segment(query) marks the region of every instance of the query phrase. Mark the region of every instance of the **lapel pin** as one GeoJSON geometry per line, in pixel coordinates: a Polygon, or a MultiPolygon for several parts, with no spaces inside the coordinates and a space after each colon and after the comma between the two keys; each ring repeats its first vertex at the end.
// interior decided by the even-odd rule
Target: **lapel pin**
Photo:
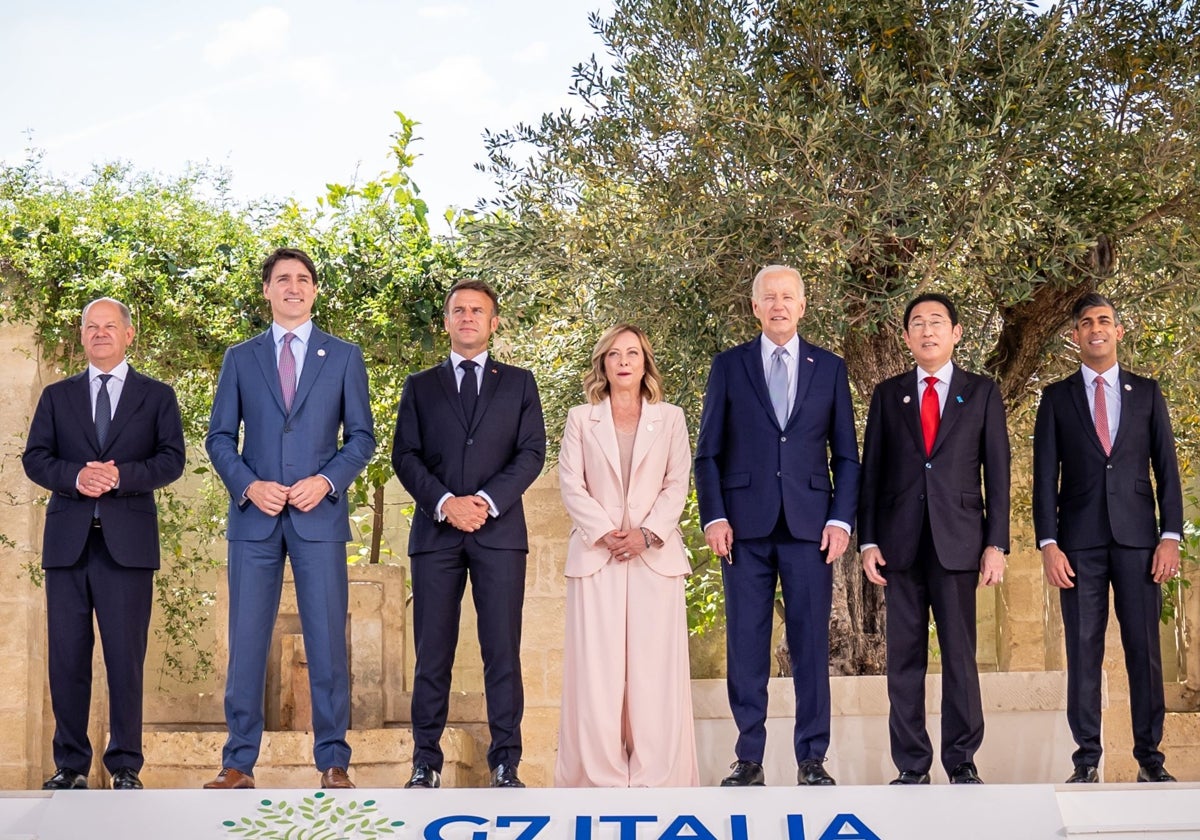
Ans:
{"type": "Polygon", "coordinates": [[[810,363],[814,363],[814,361],[812,357],[806,357],[806,361],[810,363]]]}
{"type": "Polygon", "coordinates": [[[959,405],[964,403],[963,397],[961,395],[957,395],[956,397],[956,401],[959,405]]]}
{"type": "Polygon", "coordinates": [[[326,351],[322,348],[323,349],[318,349],[317,354],[318,357],[323,357],[326,355],[326,351]]]}
{"type": "Polygon", "coordinates": [[[1124,390],[1128,392],[1132,390],[1131,385],[1127,384],[1124,385],[1124,390]]]}
{"type": "Polygon", "coordinates": [[[907,395],[903,397],[903,404],[907,404],[911,402],[911,397],[907,395]]]}

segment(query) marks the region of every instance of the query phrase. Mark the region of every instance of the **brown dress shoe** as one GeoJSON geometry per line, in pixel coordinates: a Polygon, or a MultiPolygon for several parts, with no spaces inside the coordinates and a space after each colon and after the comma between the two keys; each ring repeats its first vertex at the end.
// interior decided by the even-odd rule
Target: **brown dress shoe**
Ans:
{"type": "Polygon", "coordinates": [[[255,782],[253,777],[232,768],[222,767],[215,779],[202,785],[204,789],[250,789],[255,788],[255,782]]]}
{"type": "Polygon", "coordinates": [[[321,774],[321,787],[328,789],[352,789],[356,787],[349,777],[346,769],[339,767],[330,767],[321,774]]]}

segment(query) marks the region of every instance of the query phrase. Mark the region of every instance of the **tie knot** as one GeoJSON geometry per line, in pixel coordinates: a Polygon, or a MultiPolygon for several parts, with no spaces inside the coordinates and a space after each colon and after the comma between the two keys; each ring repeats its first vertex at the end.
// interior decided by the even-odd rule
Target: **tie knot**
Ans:
{"type": "Polygon", "coordinates": [[[1103,376],[1097,376],[1094,380],[1094,385],[1098,388],[1102,388],[1106,386],[1107,382],[1103,376]]]}
{"type": "Polygon", "coordinates": [[[283,337],[283,342],[285,346],[290,346],[290,344],[296,337],[295,333],[291,332],[287,332],[283,337]]]}
{"type": "Polygon", "coordinates": [[[102,373],[97,377],[100,381],[102,387],[106,386],[109,380],[113,378],[113,375],[108,373],[102,373]]]}
{"type": "Polygon", "coordinates": [[[785,358],[789,355],[788,351],[785,347],[781,346],[777,346],[773,352],[773,357],[781,360],[785,358]]]}
{"type": "Polygon", "coordinates": [[[928,376],[923,379],[927,386],[931,388],[935,386],[939,379],[935,376],[928,376]]]}
{"type": "Polygon", "coordinates": [[[474,360],[464,359],[459,363],[458,367],[465,373],[472,373],[479,366],[474,360]]]}

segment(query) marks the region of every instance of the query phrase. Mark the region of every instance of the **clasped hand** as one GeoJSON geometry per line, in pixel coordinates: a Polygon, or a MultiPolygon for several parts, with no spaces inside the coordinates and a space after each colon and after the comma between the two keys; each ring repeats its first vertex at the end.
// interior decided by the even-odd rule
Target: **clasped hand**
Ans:
{"type": "Polygon", "coordinates": [[[103,462],[89,461],[77,476],[77,487],[83,495],[93,498],[97,498],[119,485],[119,471],[113,460],[103,462]]]}
{"type": "Polygon", "coordinates": [[[310,476],[289,486],[270,481],[256,480],[247,488],[246,497],[260,510],[270,516],[276,516],[289,504],[301,512],[308,512],[315,508],[325,496],[331,492],[329,482],[321,476],[310,476]]]}
{"type": "Polygon", "coordinates": [[[646,549],[645,538],[639,529],[630,531],[616,530],[610,531],[602,537],[600,541],[609,552],[612,559],[622,562],[640,555],[646,549]]]}
{"type": "Polygon", "coordinates": [[[483,498],[477,495],[451,497],[442,504],[442,513],[446,521],[454,527],[468,533],[479,530],[486,521],[489,514],[489,505],[483,498]]]}

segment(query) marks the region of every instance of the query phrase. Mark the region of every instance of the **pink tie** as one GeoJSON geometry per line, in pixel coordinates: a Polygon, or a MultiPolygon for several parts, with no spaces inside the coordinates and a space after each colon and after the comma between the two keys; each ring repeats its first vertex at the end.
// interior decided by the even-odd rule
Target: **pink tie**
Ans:
{"type": "Polygon", "coordinates": [[[1096,432],[1106,456],[1111,455],[1111,442],[1105,390],[1106,382],[1103,377],[1099,376],[1094,379],[1095,388],[1094,409],[1094,421],[1096,432]]]}
{"type": "Polygon", "coordinates": [[[294,333],[289,332],[284,335],[278,366],[280,381],[284,403],[285,411],[290,412],[296,391],[296,367],[295,358],[290,345],[296,337],[294,333]]]}

